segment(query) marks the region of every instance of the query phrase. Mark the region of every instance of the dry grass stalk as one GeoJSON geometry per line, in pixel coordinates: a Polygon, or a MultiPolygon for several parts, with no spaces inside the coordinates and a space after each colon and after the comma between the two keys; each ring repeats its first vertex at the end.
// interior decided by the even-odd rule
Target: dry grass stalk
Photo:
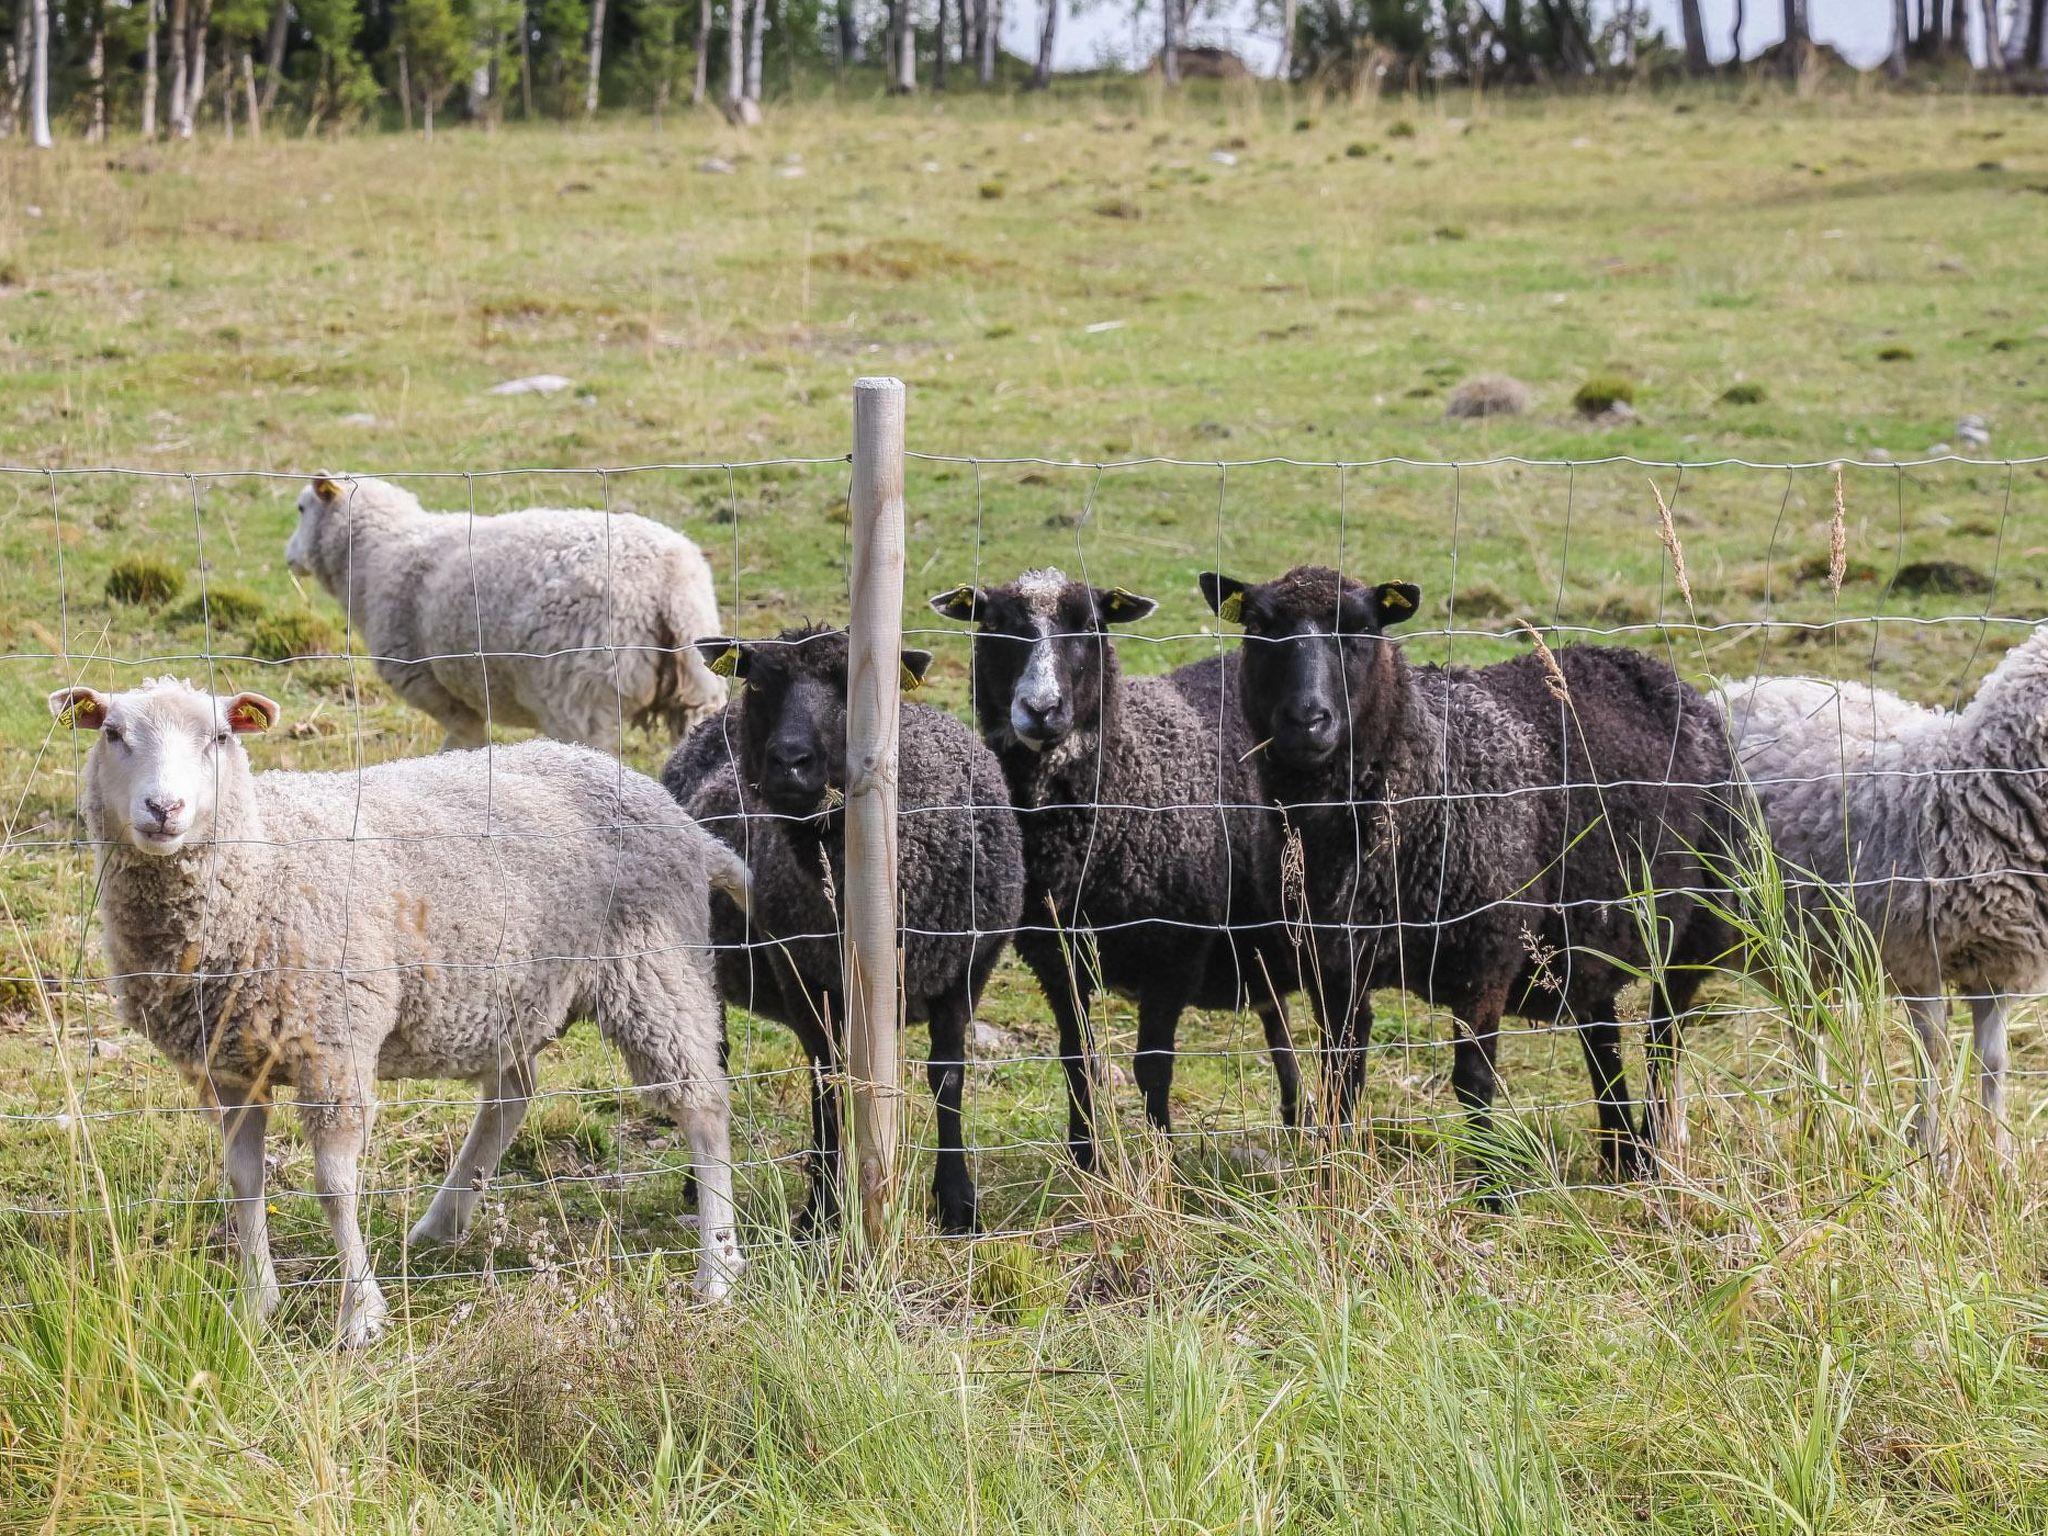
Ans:
{"type": "Polygon", "coordinates": [[[1846,524],[1843,471],[1839,462],[1835,467],[1833,510],[1830,531],[1830,547],[1828,581],[1831,596],[1838,600],[1846,573],[1846,524]]]}
{"type": "MultiPolygon", "coordinates": [[[[1521,627],[1530,637],[1545,672],[1547,685],[1553,696],[1562,702],[1569,702],[1569,693],[1567,681],[1554,654],[1539,631],[1534,626],[1525,623],[1521,627]]],[[[1681,564],[1681,586],[1683,586],[1683,569],[1681,564]]]]}
{"type": "Polygon", "coordinates": [[[1675,578],[1681,595],[1690,608],[1694,602],[1682,546],[1677,535],[1669,507],[1653,479],[1650,483],[1658,510],[1660,536],[1672,560],[1675,578]]]}

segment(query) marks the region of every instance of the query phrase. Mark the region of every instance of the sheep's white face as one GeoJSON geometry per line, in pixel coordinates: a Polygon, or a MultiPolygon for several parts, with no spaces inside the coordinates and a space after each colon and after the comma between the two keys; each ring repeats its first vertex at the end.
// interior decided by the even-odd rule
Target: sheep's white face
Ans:
{"type": "Polygon", "coordinates": [[[169,678],[149,681],[140,689],[112,695],[81,687],[61,689],[49,697],[50,708],[61,724],[99,733],[85,765],[87,791],[105,833],[148,855],[168,856],[211,836],[221,787],[230,777],[248,774],[248,762],[236,736],[268,729],[279,719],[279,706],[253,692],[218,698],[169,678]]]}
{"type": "Polygon", "coordinates": [[[299,521],[287,544],[284,557],[290,570],[299,576],[316,576],[315,563],[322,518],[339,498],[341,491],[332,480],[321,478],[312,482],[298,497],[299,521]]]}

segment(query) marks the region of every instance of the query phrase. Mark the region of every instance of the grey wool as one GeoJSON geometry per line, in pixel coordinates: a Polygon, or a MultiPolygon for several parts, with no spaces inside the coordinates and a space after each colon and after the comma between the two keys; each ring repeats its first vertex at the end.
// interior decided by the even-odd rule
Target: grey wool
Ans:
{"type": "Polygon", "coordinates": [[[706,670],[692,642],[720,628],[712,576],[701,552],[688,537],[643,517],[584,509],[533,509],[490,516],[425,511],[411,491],[373,478],[320,477],[298,497],[299,523],[285,551],[292,570],[312,575],[343,604],[380,677],[402,698],[443,725],[448,749],[482,746],[490,723],[533,729],[553,738],[618,751],[624,726],[660,724],[676,739],[726,700],[726,683],[706,670]]]}
{"type": "Polygon", "coordinates": [[[1451,1080],[1478,1129],[1484,1129],[1499,1085],[1494,1053],[1504,1012],[1573,1028],[1585,1053],[1607,1154],[1624,1172],[1648,1169],[1648,1146],[1676,1145],[1685,1131],[1677,1058],[1681,1022],[1708,970],[1728,949],[1732,936],[1714,901],[1733,824],[1729,752],[1713,710],[1663,662],[1631,649],[1572,645],[1476,669],[1412,664],[1386,630],[1419,612],[1421,590],[1400,581],[1369,587],[1324,567],[1301,567],[1260,586],[1212,574],[1201,579],[1212,608],[1245,627],[1243,697],[1267,794],[1280,803],[1303,844],[1306,906],[1320,969],[1318,999],[1338,1081],[1335,1099],[1348,1117],[1361,1083],[1375,988],[1399,987],[1449,1009],[1459,1022],[1451,1080]],[[1648,1047],[1650,1091],[1639,1131],[1619,1048],[1618,993],[1643,971],[1655,975],[1648,1047]],[[1661,964],[1652,966],[1647,935],[1657,935],[1661,964]]]}
{"type": "MultiPolygon", "coordinates": [[[[690,735],[664,769],[663,784],[711,831],[746,853],[755,895],[751,921],[722,904],[713,917],[726,993],[796,1032],[813,1064],[814,1177],[802,1225],[814,1229],[837,1216],[838,1105],[823,1076],[837,1060],[845,1008],[837,895],[846,882],[844,816],[848,647],[844,631],[806,626],[765,641],[707,641],[704,648],[744,680],[741,696],[690,735]]],[[[976,1221],[976,1195],[965,1162],[960,1110],[968,1029],[990,973],[1017,924],[1024,883],[1019,833],[997,762],[969,728],[943,710],[909,701],[901,709],[898,751],[898,873],[901,907],[901,981],[906,1022],[927,1024],[931,1038],[928,1074],[938,1107],[934,1192],[941,1226],[968,1231],[976,1221]]],[[[906,651],[905,667],[920,678],[928,656],[906,651]]]]}
{"type": "Polygon", "coordinates": [[[1926,1067],[1917,1131],[1930,1151],[1941,1148],[1934,1091],[1948,1063],[1948,988],[1969,996],[1973,1017],[1979,1103],[2001,1153],[2012,1146],[2003,1104],[2011,1001],[2048,988],[2048,829],[2048,627],[2011,649],[1959,712],[1923,706],[1862,684],[1807,677],[1762,678],[1725,683],[1716,696],[1778,856],[1809,907],[1824,899],[1815,879],[1846,899],[1873,935],[1890,982],[1912,1015],[1926,1067]]]}
{"type": "Polygon", "coordinates": [[[1298,984],[1299,965],[1279,910],[1280,823],[1262,797],[1237,693],[1237,657],[1209,656],[1162,677],[1126,677],[1109,626],[1145,618],[1156,606],[1150,598],[1071,579],[1058,569],[1041,569],[998,587],[962,586],[929,599],[940,616],[975,624],[973,684],[977,722],[1001,765],[1023,834],[1026,886],[1017,949],[1040,983],[1058,1027],[1069,1092],[1069,1151],[1084,1169],[1095,1157],[1088,1015],[1091,996],[1105,989],[1136,1000],[1139,1017],[1134,1072],[1152,1124],[1168,1129],[1176,1029],[1186,1008],[1257,1009],[1272,1051],[1285,1123],[1298,1123],[1298,1071],[1283,1000],[1298,984]]]}
{"type": "Polygon", "coordinates": [[[593,1018],[649,1099],[683,1126],[701,1192],[699,1290],[722,1295],[740,1265],[731,1206],[728,1090],[720,1059],[722,1014],[711,961],[708,901],[713,886],[744,903],[747,879],[742,863],[683,814],[655,783],[596,751],[550,742],[428,757],[338,773],[252,772],[241,738],[276,724],[278,706],[253,693],[221,699],[166,677],[124,694],[65,688],[49,701],[61,720],[98,733],[82,770],[79,805],[99,863],[100,907],[111,989],[123,1019],[201,1085],[222,1119],[234,1236],[258,1315],[277,1304],[263,1196],[263,1138],[271,1090],[293,1088],[342,1265],[341,1341],[354,1345],[375,1339],[387,1314],[357,1219],[358,1160],[368,1143],[379,1079],[467,1078],[482,1089],[478,1119],[409,1242],[456,1241],[535,1092],[537,1054],[578,1018],[593,1018]]]}

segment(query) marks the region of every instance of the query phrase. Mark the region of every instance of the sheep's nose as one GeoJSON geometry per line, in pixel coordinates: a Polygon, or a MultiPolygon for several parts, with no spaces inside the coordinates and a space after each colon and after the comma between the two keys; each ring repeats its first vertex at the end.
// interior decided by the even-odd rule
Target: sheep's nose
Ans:
{"type": "Polygon", "coordinates": [[[1335,715],[1325,704],[1315,699],[1290,701],[1280,712],[1281,723],[1295,731],[1318,736],[1334,727],[1335,715]]]}
{"type": "Polygon", "coordinates": [[[819,776],[820,759],[818,754],[808,743],[773,743],[767,751],[767,762],[771,775],[782,781],[804,783],[819,776]]]}
{"type": "Polygon", "coordinates": [[[160,825],[166,825],[185,809],[186,802],[180,798],[161,796],[151,796],[144,799],[145,807],[160,825]]]}

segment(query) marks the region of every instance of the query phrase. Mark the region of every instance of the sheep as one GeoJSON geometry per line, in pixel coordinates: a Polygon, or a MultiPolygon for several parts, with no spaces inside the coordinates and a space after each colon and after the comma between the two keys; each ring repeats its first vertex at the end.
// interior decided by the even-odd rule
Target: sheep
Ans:
{"type": "Polygon", "coordinates": [[[1283,1122],[1299,1124],[1298,1071],[1283,1000],[1300,980],[1295,952],[1278,920],[1279,822],[1262,804],[1236,699],[1236,658],[1209,657],[1159,678],[1124,678],[1107,626],[1143,619],[1157,603],[1119,588],[1102,590],[1047,567],[990,589],[965,584],[928,600],[938,615],[975,625],[973,693],[982,737],[997,754],[1023,829],[1026,921],[1015,942],[1054,1011],[1068,1087],[1070,1154],[1084,1171],[1096,1163],[1091,1084],[1083,1042],[1089,1004],[1099,985],[1136,1001],[1139,1015],[1134,1071],[1151,1125],[1169,1130],[1175,1035],[1187,1007],[1237,1009],[1249,1000],[1260,1016],[1278,1079],[1283,1122]],[[1072,953],[1072,935],[1087,935],[1092,955],[1072,953]]]}
{"type": "Polygon", "coordinates": [[[1266,788],[1303,840],[1305,902],[1318,950],[1320,1007],[1334,1051],[1337,1107],[1348,1119],[1362,1079],[1375,987],[1398,986],[1451,1010],[1459,1023],[1452,1082],[1476,1132],[1486,1132],[1498,1084],[1495,1045],[1503,1012],[1570,1024],[1579,1036],[1596,1094],[1603,1153],[1616,1172],[1646,1172],[1653,1147],[1677,1148],[1685,1135],[1677,1063],[1682,1017],[1733,934],[1714,897],[1717,856],[1733,833],[1730,757],[1714,711],[1665,664],[1634,650],[1578,645],[1473,669],[1412,664],[1384,632],[1419,612],[1420,588],[1400,581],[1368,586],[1323,567],[1302,566],[1263,586],[1204,572],[1199,585],[1214,612],[1244,628],[1241,700],[1266,788]],[[1616,994],[1642,971],[1653,973],[1654,1013],[1648,1027],[1650,1089],[1640,1131],[1634,1121],[1620,1054],[1616,994]],[[1660,953],[1652,965],[1645,933],[1655,933],[1660,953]]]}
{"type": "Polygon", "coordinates": [[[732,1209],[728,1088],[719,1060],[722,1018],[709,951],[707,884],[745,901],[747,872],[731,851],[695,827],[652,782],[587,749],[541,741],[334,773],[252,772],[241,738],[276,726],[280,707],[254,692],[218,697],[165,677],[123,693],[64,687],[48,699],[61,722],[98,733],[82,767],[80,806],[96,855],[110,987],[122,1018],[203,1088],[222,1125],[233,1238],[256,1315],[268,1317],[280,1299],[267,1236],[263,1144],[272,1087],[293,1086],[314,1159],[314,1180],[343,1265],[338,1338],[350,1348],[374,1341],[389,1315],[357,1221],[358,1161],[370,1137],[376,1079],[470,1077],[483,1094],[476,1121],[408,1243],[458,1240],[534,1092],[536,1055],[577,1017],[594,1017],[648,1097],[682,1124],[700,1191],[698,1291],[720,1297],[741,1268],[732,1209]]]}
{"type": "Polygon", "coordinates": [[[2048,891],[2039,874],[2048,864],[2048,791],[2039,778],[2048,744],[2048,626],[2009,651],[1960,712],[1928,708],[1860,683],[1776,676],[1723,684],[1715,695],[1777,854],[1792,869],[1803,909],[1844,899],[1873,934],[1891,986],[1904,998],[1918,1039],[1924,1069],[1914,1133],[1930,1156],[1942,1155],[1936,1100],[1948,1057],[1948,987],[1970,995],[1980,1104],[1999,1157],[2011,1156],[2013,1142],[2006,1114],[2007,1024],[2013,997],[2048,989],[2048,891]]]}
{"type": "Polygon", "coordinates": [[[414,494],[379,479],[319,477],[298,498],[299,521],[285,552],[292,572],[315,577],[340,602],[372,652],[377,673],[403,698],[446,728],[445,750],[483,746],[491,723],[536,729],[553,738],[616,751],[624,725],[665,723],[677,739],[725,702],[726,684],[705,669],[690,642],[721,627],[709,568],[695,544],[681,534],[638,516],[590,510],[533,509],[488,517],[423,511],[414,494]]]}
{"type": "MultiPolygon", "coordinates": [[[[817,1231],[838,1217],[839,1109],[826,1077],[837,1056],[833,1033],[845,1010],[835,893],[844,887],[844,827],[840,804],[845,782],[848,641],[842,630],[805,625],[768,641],[702,639],[698,647],[714,671],[743,681],[742,697],[691,735],[664,770],[664,784],[717,834],[746,849],[755,893],[753,946],[721,950],[720,963],[730,997],[751,990],[756,1009],[793,1029],[811,1060],[815,1158],[801,1231],[817,1231]],[[771,966],[759,965],[762,934],[778,936],[771,966]]],[[[904,1021],[930,1026],[928,1079],[938,1105],[934,1197],[940,1228],[951,1233],[975,1230],[978,1198],[966,1164],[961,1109],[968,1030],[986,982],[1018,921],[1025,878],[1020,837],[998,764],[967,727],[940,709],[909,702],[900,714],[898,875],[901,897],[904,1021]]],[[[744,944],[749,937],[735,912],[714,917],[714,936],[723,944],[744,944]]],[[[931,657],[924,651],[902,652],[905,684],[920,685],[931,657]]]]}

